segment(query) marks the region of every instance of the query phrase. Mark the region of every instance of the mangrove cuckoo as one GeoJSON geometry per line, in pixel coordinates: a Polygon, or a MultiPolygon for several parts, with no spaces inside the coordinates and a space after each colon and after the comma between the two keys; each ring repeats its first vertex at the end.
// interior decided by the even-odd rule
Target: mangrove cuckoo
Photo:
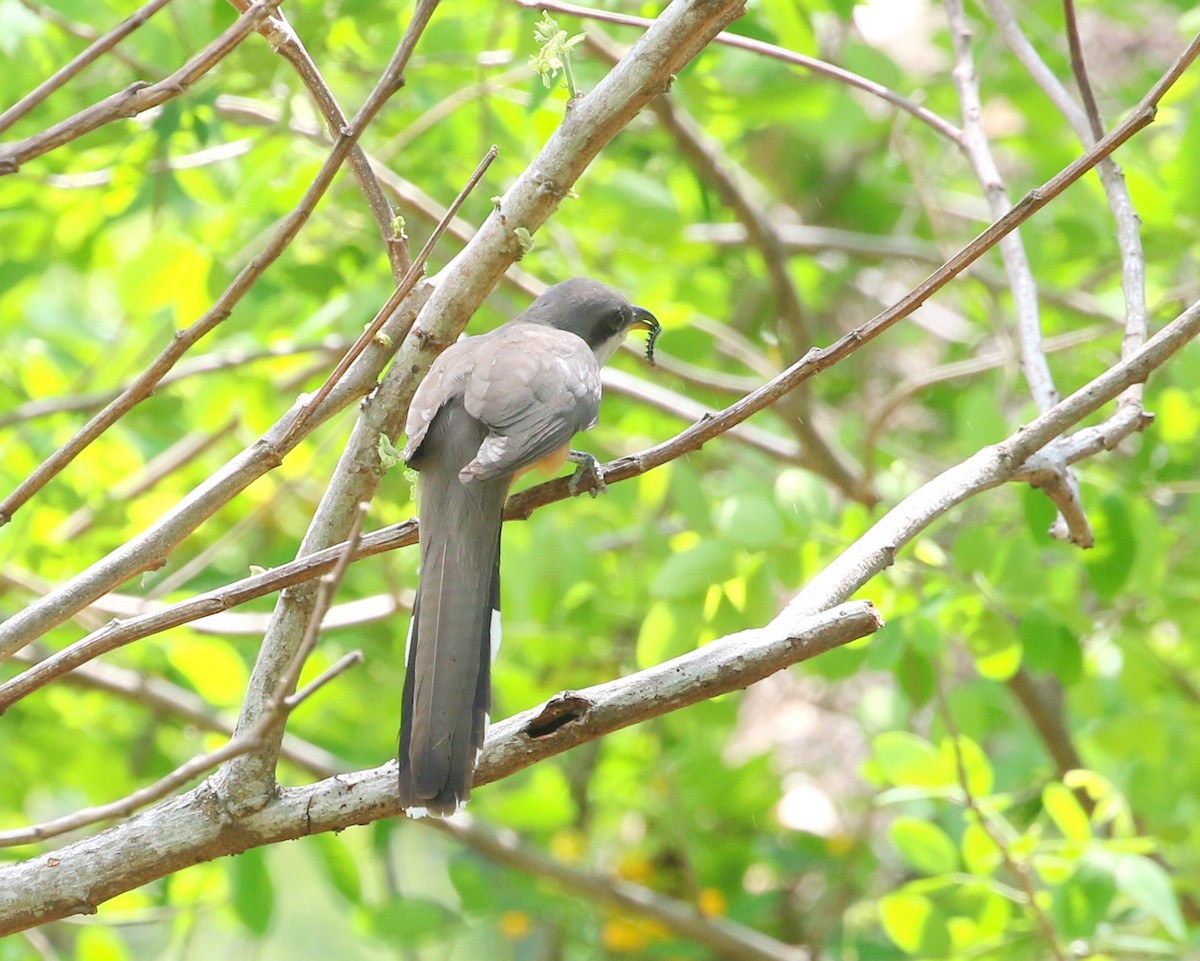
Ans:
{"type": "Polygon", "coordinates": [[[482,748],[490,703],[490,664],[499,645],[499,563],[502,508],[514,478],[535,467],[557,472],[568,459],[594,467],[594,458],[569,449],[573,434],[596,425],[601,397],[600,369],[632,329],[648,329],[647,358],[653,363],[653,345],[661,327],[652,314],[599,282],[574,278],[551,287],[518,316],[492,332],[463,339],[443,351],[415,393],[407,416],[404,461],[419,473],[420,560],[419,583],[408,636],[399,751],[399,799],[409,816],[446,816],[460,809],[469,795],[475,763],[482,748]]]}

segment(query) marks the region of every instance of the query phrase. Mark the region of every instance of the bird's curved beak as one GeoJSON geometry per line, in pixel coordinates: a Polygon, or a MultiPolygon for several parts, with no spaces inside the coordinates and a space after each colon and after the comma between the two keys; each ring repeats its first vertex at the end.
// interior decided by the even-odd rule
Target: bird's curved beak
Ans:
{"type": "Polygon", "coordinates": [[[644,308],[635,306],[633,310],[633,321],[629,329],[643,329],[649,332],[646,347],[646,358],[651,366],[655,366],[654,351],[655,344],[662,331],[661,325],[654,315],[644,308]]]}

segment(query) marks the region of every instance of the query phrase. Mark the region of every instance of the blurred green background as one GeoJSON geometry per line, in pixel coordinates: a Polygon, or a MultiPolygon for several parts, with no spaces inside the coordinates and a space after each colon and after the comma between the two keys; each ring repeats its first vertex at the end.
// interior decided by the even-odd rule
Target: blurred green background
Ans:
{"type": "MultiPolygon", "coordinates": [[[[1150,429],[1078,468],[1098,546],[1087,554],[1046,536],[1055,512],[1043,495],[1016,485],[977,497],[934,525],[863,591],[889,622],[884,632],[758,685],[614,735],[476,791],[469,811],[481,824],[514,829],[528,852],[590,875],[619,878],[830,960],[1027,959],[1058,957],[1184,959],[1200,948],[1200,661],[1195,628],[1200,592],[1200,349],[1192,344],[1149,383],[1150,429]]],[[[788,598],[900,498],[1036,414],[1016,364],[1013,307],[995,251],[909,320],[815,380],[805,397],[755,417],[758,445],[725,438],[606,494],[553,505],[505,529],[503,552],[505,647],[495,668],[494,718],[664,660],[733,631],[765,624],[788,598]],[[814,430],[826,441],[824,457],[796,458],[814,430]]],[[[990,221],[979,185],[955,144],[878,99],[763,56],[714,44],[678,76],[670,95],[795,249],[774,275],[715,184],[653,110],[645,110],[594,162],[518,266],[544,283],[584,274],[621,288],[663,321],[662,366],[652,371],[632,351],[613,362],[625,375],[713,410],[883,309],[990,221]],[[780,290],[790,282],[800,310],[781,310],[780,290]]],[[[188,93],[143,116],[109,125],[0,178],[0,491],[8,493],[221,292],[302,196],[327,148],[288,127],[319,122],[293,70],[254,35],[188,93]]],[[[614,909],[408,822],[385,822],[196,866],[109,902],[96,914],[0,942],[0,961],[38,957],[107,961],[166,958],[705,958],[714,950],[642,915],[614,909]]],[[[188,361],[212,361],[161,389],[97,441],[0,531],[0,616],[7,616],[143,530],[312,390],[393,289],[378,233],[352,177],[343,172],[297,240],[188,361]],[[164,476],[140,483],[167,453],[181,455],[164,476]]],[[[416,250],[433,225],[415,201],[445,207],[493,142],[501,152],[461,215],[477,225],[562,120],[567,97],[529,69],[537,11],[511,3],[459,0],[437,10],[397,93],[361,141],[398,179],[393,200],[416,250]]],[[[25,699],[0,719],[0,828],[17,827],[125,795],[223,739],[192,719],[110,691],[62,681],[25,699]]],[[[407,548],[353,565],[337,602],[368,599],[368,619],[325,633],[306,678],[358,647],[366,661],[301,707],[288,728],[346,770],[380,765],[395,752],[407,614],[378,615],[414,587],[417,553],[407,548]]],[[[842,64],[959,123],[944,11],[920,0],[756,0],[731,31],[842,64]]],[[[1039,287],[1052,371],[1065,395],[1119,357],[1124,306],[1113,221],[1093,174],[1036,217],[1022,234],[1039,287]]],[[[291,560],[355,417],[353,407],[324,426],[124,594],[172,602],[291,560]]],[[[1165,99],[1155,124],[1118,153],[1144,233],[1148,305],[1159,326],[1197,297],[1200,121],[1194,68],[1165,99]]],[[[988,132],[1013,200],[1082,153],[1081,144],[1008,52],[982,9],[969,7],[988,132]]],[[[1115,124],[1183,49],[1200,20],[1188,2],[1096,0],[1079,17],[1103,117],[1115,124]]],[[[102,662],[202,698],[214,716],[235,717],[273,597],[239,608],[254,617],[175,629],[117,651],[102,662]]],[[[177,1],[5,135],[22,138],[139,79],[164,77],[235,18],[229,4],[177,1]]],[[[407,21],[408,6],[349,0],[290,0],[283,8],[348,115],[369,92],[407,21]]],[[[14,102],[86,45],[79,28],[103,31],[136,8],[131,2],[0,0],[0,107],[14,102]]],[[[610,390],[599,426],[579,443],[604,458],[638,451],[687,425],[650,399],[610,390]]],[[[1029,0],[1016,13],[1037,48],[1072,91],[1060,4],[1029,0]]],[[[394,470],[370,509],[369,529],[412,515],[410,483],[394,470]]],[[[530,299],[519,283],[502,284],[471,323],[479,331],[510,317],[530,299]]],[[[62,647],[121,611],[104,607],[47,634],[46,649],[62,647]]],[[[575,80],[586,93],[609,67],[587,43],[573,51],[575,80]]],[[[564,29],[629,44],[637,31],[555,15],[564,29]]],[[[447,237],[432,256],[436,270],[461,244],[447,237]]],[[[285,764],[281,780],[301,784],[315,775],[285,764]]],[[[656,4],[611,3],[622,11],[655,16],[656,4]]]]}

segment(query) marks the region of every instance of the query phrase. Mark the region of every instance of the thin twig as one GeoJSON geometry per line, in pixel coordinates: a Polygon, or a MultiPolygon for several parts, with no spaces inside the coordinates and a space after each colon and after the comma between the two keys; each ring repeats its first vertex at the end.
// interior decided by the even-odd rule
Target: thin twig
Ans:
{"type": "MultiPolygon", "coordinates": [[[[139,470],[115,482],[106,493],[106,503],[117,503],[136,499],[175,472],[190,464],[240,426],[241,416],[234,416],[214,430],[187,434],[149,461],[139,470]]],[[[67,542],[82,536],[90,529],[95,520],[96,512],[91,506],[83,506],[62,521],[51,534],[52,539],[67,542]]]]}
{"type": "MultiPolygon", "coordinates": [[[[330,337],[318,344],[281,343],[251,352],[237,350],[200,356],[188,361],[182,361],[156,385],[155,394],[188,378],[234,369],[264,360],[298,356],[308,353],[318,353],[324,355],[336,355],[346,350],[346,342],[337,337],[330,337]]],[[[105,391],[27,402],[0,416],[0,429],[54,414],[93,410],[109,403],[131,385],[105,391]]]]}
{"type": "Polygon", "coordinates": [[[1078,29],[1074,0],[1063,0],[1064,19],[1070,53],[1071,65],[1085,110],[1093,139],[1098,140],[1103,136],[1104,126],[1092,85],[1087,74],[1083,49],[1078,29]]]}
{"type": "MultiPolygon", "coordinates": [[[[363,662],[364,656],[360,649],[346,653],[302,688],[284,698],[284,703],[291,709],[314,694],[321,688],[347,670],[363,662]]],[[[280,757],[284,756],[281,748],[280,757]]]]}
{"type": "Polygon", "coordinates": [[[399,284],[372,321],[346,353],[322,386],[304,405],[284,435],[282,443],[286,446],[304,427],[312,411],[320,407],[340,380],[375,337],[385,323],[408,295],[425,272],[425,265],[431,253],[452,220],[498,154],[498,149],[494,144],[483,158],[449,207],[399,284]]]}
{"type": "Polygon", "coordinates": [[[284,724],[288,715],[308,696],[333,677],[361,661],[361,652],[353,652],[340,659],[318,679],[292,698],[280,698],[271,711],[263,716],[253,728],[235,736],[222,747],[192,758],[153,784],[140,789],[118,800],[76,811],[68,815],[32,826],[0,832],[0,847],[8,847],[38,842],[103,821],[127,816],[148,805],[170,795],[194,779],[231,759],[260,749],[268,732],[284,724]]]}
{"type": "Polygon", "coordinates": [[[935,689],[938,701],[940,715],[946,728],[951,744],[955,762],[955,770],[966,808],[974,814],[976,822],[987,835],[1000,854],[1004,864],[1016,878],[1024,895],[1025,906],[1032,916],[1042,937],[1056,961],[1066,961],[1066,956],[1060,946],[1053,926],[1038,902],[1036,882],[1029,865],[1014,858],[1005,840],[995,828],[988,812],[983,811],[971,788],[957,728],[947,702],[940,674],[935,681],[935,689]]]}
{"type": "MultiPolygon", "coordinates": [[[[639,454],[621,458],[604,467],[605,481],[630,478],[696,449],[775,401],[801,383],[845,358],[907,316],[994,245],[1011,230],[1028,219],[1154,119],[1157,103],[1200,52],[1199,34],[1122,123],[1098,143],[1041,186],[1028,192],[1020,201],[895,304],[824,348],[815,348],[775,378],[736,403],[694,425],[669,440],[639,454]]],[[[510,499],[510,510],[531,510],[545,501],[546,495],[567,487],[566,478],[525,492],[510,499]]]]}
{"type": "MultiPolygon", "coordinates": [[[[71,439],[27,477],[0,505],[0,527],[9,522],[15,512],[107,429],[151,393],[160,380],[196,342],[228,318],[234,307],[297,235],[326,191],[358,137],[393,93],[403,85],[403,72],[424,26],[438,0],[424,0],[415,10],[412,21],[390,63],[351,123],[344,128],[321,168],[298,205],[277,228],[266,248],[252,259],[201,318],[175,334],[171,342],[133,384],[95,416],[71,439]]],[[[238,21],[245,33],[253,30],[280,0],[260,0],[238,21]]],[[[0,166],[4,155],[0,150],[0,166]]]]}
{"type": "MultiPolygon", "coordinates": [[[[845,69],[766,42],[727,32],[720,32],[714,42],[762,55],[830,78],[862,90],[885,101],[917,118],[951,141],[957,141],[961,133],[953,124],[929,110],[877,83],[845,69]]],[[[514,0],[521,6],[626,26],[647,28],[653,21],[642,17],[583,7],[557,0],[514,0]]]]}
{"type": "Polygon", "coordinates": [[[531,850],[512,832],[497,833],[483,828],[467,818],[450,820],[425,819],[425,823],[440,833],[451,836],[492,861],[507,866],[527,876],[548,880],[556,891],[564,891],[653,920],[680,937],[685,938],[713,952],[713,956],[730,961],[809,961],[808,953],[729,919],[703,916],[693,905],[637,884],[572,867],[531,850]]]}
{"type": "MultiPolygon", "coordinates": [[[[878,257],[917,260],[938,265],[943,260],[936,244],[908,236],[868,234],[836,228],[805,224],[781,224],[776,227],[788,253],[821,253],[827,251],[837,251],[864,257],[878,257]]],[[[1058,290],[1039,287],[1041,300],[1090,317],[1114,321],[1113,312],[1104,308],[1095,296],[1088,291],[1074,289],[1058,290]]],[[[738,222],[724,223],[698,223],[685,228],[685,239],[722,246],[742,245],[748,241],[745,230],[738,222]]],[[[994,290],[1008,290],[1007,280],[984,263],[976,263],[965,274],[994,290]]]]}
{"type": "MultiPolygon", "coordinates": [[[[1122,344],[1122,357],[1128,357],[1145,342],[1149,332],[1148,311],[1145,296],[1145,261],[1139,222],[1121,168],[1109,157],[1097,169],[1117,230],[1117,239],[1122,265],[1122,290],[1125,301],[1125,338],[1122,344]]],[[[1070,124],[1085,147],[1090,147],[1096,138],[1094,131],[1099,114],[1094,118],[1077,104],[1026,38],[1005,0],[982,0],[1006,44],[1070,124]]],[[[1145,420],[1142,385],[1135,385],[1120,399],[1117,415],[1120,419],[1114,428],[1138,424],[1145,420]]],[[[1076,77],[1080,90],[1091,89],[1080,54],[1076,77]]],[[[1068,31],[1073,30],[1072,17],[1068,23],[1068,31]]]]}
{"type": "MultiPolygon", "coordinates": [[[[952,72],[963,111],[963,127],[960,145],[982,186],[993,218],[1002,216],[1010,207],[1007,191],[992,153],[982,121],[982,105],[971,46],[971,32],[966,20],[962,0],[943,0],[953,40],[955,66],[952,72]]],[[[1016,310],[1018,342],[1021,348],[1021,367],[1036,406],[1043,413],[1060,399],[1044,351],[1036,283],[1019,232],[1015,230],[1000,241],[999,245],[1016,310]]],[[[1082,504],[1077,480],[1067,466],[1063,464],[1062,471],[1039,486],[1060,511],[1053,530],[1083,549],[1094,545],[1094,534],[1082,504]]]]}
{"type": "MultiPolygon", "coordinates": [[[[99,691],[137,704],[157,716],[167,716],[185,724],[228,737],[234,736],[235,720],[220,716],[209,703],[193,692],[159,677],[145,676],[135,671],[109,664],[98,663],[82,665],[64,677],[60,683],[81,689],[99,691]]],[[[327,777],[349,770],[347,764],[328,751],[285,732],[280,757],[286,761],[316,778],[327,777]]],[[[27,649],[14,655],[13,661],[29,665],[36,664],[43,653],[27,649]]],[[[327,617],[324,626],[328,627],[331,618],[327,617]]]]}
{"type": "Polygon", "coordinates": [[[0,133],[7,129],[71,80],[92,63],[143,24],[156,12],[171,0],[151,0],[106,34],[98,38],[86,49],[6,110],[0,116],[0,133]]]}
{"type": "Polygon", "coordinates": [[[1001,442],[984,448],[971,457],[939,474],[892,508],[846,551],[820,571],[790,602],[776,620],[786,624],[847,597],[892,563],[898,551],[939,517],[972,496],[1011,481],[1028,481],[1044,450],[1085,417],[1093,413],[1133,384],[1144,382],[1152,372],[1200,333],[1200,302],[1195,303],[1159,331],[1139,351],[1110,368],[1001,442]]]}
{"type": "Polygon", "coordinates": [[[306,699],[331,680],[362,661],[361,651],[350,652],[342,657],[301,690],[295,691],[297,681],[307,659],[316,643],[320,623],[359,543],[366,505],[362,505],[354,518],[347,542],[332,571],[321,579],[317,615],[280,679],[264,713],[248,728],[235,732],[230,741],[216,750],[194,757],[154,784],[134,792],[122,799],[91,808],[87,808],[49,822],[0,833],[0,847],[19,845],[43,840],[105,820],[125,816],[172,793],[196,777],[236,757],[260,750],[272,744],[271,734],[282,730],[290,713],[306,699]]]}
{"type": "Polygon", "coordinates": [[[155,83],[137,82],[28,138],[0,147],[0,175],[15,173],[24,162],[42,155],[113,121],[137,115],[184,93],[229,55],[277,7],[281,0],[257,0],[254,4],[229,27],[175,72],[155,83]]]}
{"type": "MultiPolygon", "coordinates": [[[[742,224],[763,263],[772,288],[781,336],[794,357],[811,347],[811,328],[787,264],[788,256],[773,217],[762,198],[765,192],[751,174],[722,152],[720,145],[705,135],[696,121],[672,97],[656,97],[650,105],[663,127],[672,137],[678,150],[701,179],[709,183],[742,224]]],[[[804,466],[833,483],[846,497],[872,505],[878,498],[863,479],[861,467],[850,462],[846,453],[836,450],[814,425],[813,402],[806,390],[798,390],[780,399],[782,417],[801,445],[804,466]]],[[[620,59],[614,43],[595,30],[586,35],[589,47],[597,51],[610,66],[620,59]]]]}
{"type": "MultiPolygon", "coordinates": [[[[347,127],[347,119],[330,88],[322,76],[316,64],[281,10],[277,11],[259,27],[259,32],[268,39],[274,50],[290,63],[305,86],[332,136],[336,136],[347,127]]],[[[409,268],[407,240],[403,233],[397,234],[397,225],[390,206],[361,145],[355,142],[346,161],[363,194],[383,241],[395,281],[399,282],[409,268]]],[[[234,7],[243,11],[249,6],[249,0],[228,0],[234,7]]]]}
{"type": "MultiPolygon", "coordinates": [[[[24,8],[39,18],[53,25],[71,37],[91,43],[101,39],[101,34],[92,27],[68,19],[53,8],[39,4],[31,0],[17,0],[24,8]]],[[[111,57],[123,63],[144,77],[156,76],[155,67],[145,63],[126,52],[118,45],[108,50],[111,57]]]]}
{"type": "MultiPolygon", "coordinates": [[[[1015,360],[1010,349],[992,348],[967,359],[951,362],[917,372],[904,380],[890,391],[869,419],[862,443],[867,452],[864,459],[870,463],[891,418],[904,405],[905,401],[921,391],[937,384],[975,375],[1007,365],[1015,360]]],[[[1071,349],[1086,344],[1113,333],[1111,328],[1100,325],[1090,327],[1048,338],[1043,342],[1043,350],[1048,354],[1071,349]]]]}
{"type": "Polygon", "coordinates": [[[233,757],[257,750],[261,743],[262,735],[269,723],[275,722],[272,714],[258,729],[234,738],[221,747],[192,758],[153,784],[137,790],[118,800],[95,806],[81,809],[63,817],[27,827],[0,832],[0,847],[8,847],[38,842],[103,821],[130,815],[141,808],[170,795],[194,779],[233,757]]]}
{"type": "Polygon", "coordinates": [[[318,640],[321,624],[332,603],[333,598],[360,543],[363,522],[369,505],[363,502],[354,513],[346,542],[332,570],[321,578],[312,617],[298,646],[286,670],[281,674],[271,699],[272,703],[283,704],[295,689],[302,669],[318,640]]]}

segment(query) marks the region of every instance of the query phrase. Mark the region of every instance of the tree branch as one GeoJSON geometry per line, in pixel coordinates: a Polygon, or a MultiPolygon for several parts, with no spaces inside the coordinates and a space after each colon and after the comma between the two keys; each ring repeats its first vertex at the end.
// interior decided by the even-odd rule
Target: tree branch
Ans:
{"type": "MultiPolygon", "coordinates": [[[[271,44],[273,49],[292,65],[325,121],[330,135],[336,138],[347,126],[347,118],[310,55],[282,11],[277,10],[257,29],[271,44]]],[[[395,281],[399,283],[410,267],[406,237],[397,235],[394,215],[362,147],[356,142],[351,149],[347,162],[363,194],[384,244],[395,281]]],[[[228,0],[234,7],[243,11],[249,6],[249,0],[228,0]]]]}
{"type": "MultiPolygon", "coordinates": [[[[862,90],[885,101],[917,118],[951,141],[957,141],[960,133],[953,124],[929,110],[875,82],[845,69],[766,42],[737,34],[721,32],[714,38],[714,42],[748,51],[798,67],[862,90]]],[[[514,0],[522,6],[620,25],[645,28],[654,21],[642,17],[580,6],[558,0],[514,0]]]]}
{"type": "MultiPolygon", "coordinates": [[[[952,72],[963,111],[963,129],[960,144],[983,188],[992,216],[998,218],[1010,209],[1008,194],[992,153],[982,121],[982,105],[971,46],[971,33],[966,21],[962,0],[944,0],[955,52],[955,66],[952,72]]],[[[999,245],[1016,311],[1018,341],[1021,347],[1021,368],[1038,411],[1048,410],[1059,398],[1044,350],[1037,287],[1019,232],[1015,230],[1000,241],[999,245]]],[[[1094,535],[1082,504],[1077,479],[1064,464],[1060,471],[1040,488],[1059,509],[1058,519],[1052,530],[1081,548],[1091,548],[1094,543],[1094,535]]]]}
{"type": "MultiPolygon", "coordinates": [[[[359,136],[387,100],[404,83],[403,70],[438,0],[422,0],[390,63],[352,122],[340,132],[337,141],[298,205],[278,227],[267,246],[246,265],[204,316],[177,333],[141,376],[30,475],[0,504],[0,527],[9,522],[14,512],[33,496],[99,436],[147,396],[177,361],[200,339],[229,317],[234,307],[293,240],[308,219],[359,136]]],[[[228,32],[240,27],[244,34],[255,28],[281,0],[260,0],[228,32]]],[[[0,173],[3,169],[4,152],[0,150],[0,173]]]]}
{"type": "MultiPolygon", "coordinates": [[[[493,211],[464,249],[436,276],[432,293],[371,402],[363,408],[346,448],[298,551],[301,557],[342,540],[354,505],[371,500],[382,476],[378,450],[379,436],[397,437],[416,383],[440,348],[453,341],[510,264],[524,253],[517,228],[534,233],[551,215],[593,158],[671,79],[724,26],[741,12],[742,0],[683,0],[668,7],[630,52],[590,93],[570,103],[563,121],[535,159],[496,203],[493,211]]],[[[238,725],[243,729],[253,725],[312,615],[313,593],[310,584],[280,596],[252,675],[238,725]]],[[[229,809],[243,813],[259,808],[274,794],[274,764],[269,752],[234,759],[217,777],[217,787],[229,809]]]]}
{"type": "Polygon", "coordinates": [[[153,83],[137,82],[74,115],[28,138],[0,147],[0,176],[15,173],[24,162],[42,155],[115,120],[134,116],[180,95],[215,67],[264,21],[282,0],[257,0],[232,25],[179,69],[162,80],[153,83]]]}
{"type": "Polygon", "coordinates": [[[4,131],[35,108],[126,37],[146,22],[155,13],[171,0],[150,0],[105,35],[99,37],[86,49],[6,110],[0,116],[0,132],[4,131]]]}
{"type": "Polygon", "coordinates": [[[1059,436],[1132,385],[1143,381],[1200,332],[1200,301],[1171,321],[1136,353],[1112,367],[1001,442],[984,448],[963,462],[943,472],[901,501],[831,564],[821,571],[788,605],[773,624],[783,625],[847,598],[892,563],[897,551],[944,513],[971,496],[1013,480],[1026,480],[1035,456],[1059,436]]]}
{"type": "MultiPolygon", "coordinates": [[[[0,936],[70,915],[94,912],[101,902],[186,866],[267,844],[398,815],[394,760],[377,769],[332,777],[307,787],[282,789],[268,806],[243,817],[231,817],[209,781],[97,835],[25,861],[0,867],[0,936]]],[[[731,635],[651,669],[592,688],[560,695],[546,704],[492,726],[476,775],[477,785],[503,778],[540,760],[635,723],[743,687],[793,663],[806,660],[877,630],[882,623],[869,603],[858,602],[821,613],[795,632],[753,630],[731,635]]]]}
{"type": "Polygon", "coordinates": [[[464,843],[483,856],[533,877],[549,880],[556,889],[585,897],[591,901],[629,911],[654,920],[677,935],[709,949],[725,961],[809,961],[809,954],[801,949],[784,943],[731,920],[705,917],[689,904],[633,883],[580,870],[526,849],[513,832],[498,833],[482,828],[468,819],[426,820],[431,827],[464,843]]]}

